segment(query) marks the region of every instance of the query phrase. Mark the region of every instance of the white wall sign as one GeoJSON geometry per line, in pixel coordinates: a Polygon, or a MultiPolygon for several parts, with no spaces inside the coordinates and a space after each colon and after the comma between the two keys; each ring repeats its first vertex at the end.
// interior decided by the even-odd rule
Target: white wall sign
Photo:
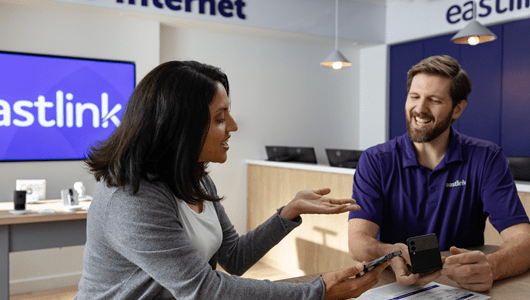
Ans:
{"type": "MultiPolygon", "coordinates": [[[[202,21],[215,22],[288,32],[334,37],[335,31],[335,1],[331,0],[49,0],[52,1],[85,5],[164,16],[202,21]]],[[[385,43],[385,20],[386,8],[384,0],[339,0],[339,37],[360,42],[385,43]]]]}
{"type": "Polygon", "coordinates": [[[395,44],[435,36],[451,33],[455,33],[467,25],[467,22],[474,18],[482,24],[486,26],[522,19],[530,18],[530,0],[477,0],[475,1],[465,0],[388,0],[386,22],[386,44],[395,44]]]}
{"type": "Polygon", "coordinates": [[[530,0],[482,0],[478,1],[468,1],[463,4],[454,4],[447,9],[446,18],[447,22],[451,24],[456,24],[462,20],[467,21],[474,19],[478,20],[489,16],[502,15],[511,15],[514,11],[516,15],[530,15],[530,0]]]}

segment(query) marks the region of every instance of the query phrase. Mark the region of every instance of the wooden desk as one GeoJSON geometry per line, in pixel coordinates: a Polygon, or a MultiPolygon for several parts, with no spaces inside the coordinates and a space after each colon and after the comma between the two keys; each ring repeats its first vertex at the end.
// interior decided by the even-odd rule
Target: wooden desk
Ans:
{"type": "MultiPolygon", "coordinates": [[[[45,208],[50,208],[54,209],[55,213],[49,214],[41,214],[34,212],[22,215],[15,215],[8,212],[13,209],[13,202],[0,202],[0,300],[9,300],[9,253],[13,252],[62,247],[84,245],[86,241],[86,222],[87,210],[70,212],[64,210],[60,200],[48,200],[33,204],[26,204],[27,210],[35,210],[45,208]]],[[[79,203],[88,207],[91,201],[79,203]]]]}
{"type": "MultiPolygon", "coordinates": [[[[491,290],[482,294],[490,296],[493,299],[528,299],[530,294],[530,270],[525,273],[516,277],[495,281],[491,290]]],[[[396,282],[394,273],[390,269],[386,269],[380,274],[379,281],[374,288],[377,287],[396,282]]],[[[318,276],[317,274],[308,275],[280,280],[277,282],[306,283],[310,282],[318,276]]],[[[459,287],[456,283],[445,276],[443,276],[436,280],[436,282],[450,286],[459,287]]],[[[483,246],[475,248],[486,253],[490,252],[499,247],[495,246],[483,246]]],[[[442,255],[448,256],[447,252],[442,252],[442,255]]]]}

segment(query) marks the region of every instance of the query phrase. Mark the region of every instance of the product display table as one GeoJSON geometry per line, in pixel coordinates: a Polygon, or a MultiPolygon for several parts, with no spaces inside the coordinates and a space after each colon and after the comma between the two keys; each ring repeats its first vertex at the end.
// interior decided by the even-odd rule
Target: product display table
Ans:
{"type": "Polygon", "coordinates": [[[13,202],[0,202],[0,300],[9,300],[9,253],[13,252],[62,247],[84,245],[86,241],[86,224],[87,210],[91,201],[83,201],[75,208],[79,210],[70,211],[64,208],[60,200],[48,200],[26,205],[27,213],[18,215],[10,213],[13,208],[13,202]]]}

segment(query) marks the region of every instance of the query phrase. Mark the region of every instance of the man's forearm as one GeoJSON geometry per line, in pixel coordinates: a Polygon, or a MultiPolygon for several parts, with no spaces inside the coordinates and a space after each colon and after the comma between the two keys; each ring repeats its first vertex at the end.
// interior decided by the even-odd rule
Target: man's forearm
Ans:
{"type": "Polygon", "coordinates": [[[495,251],[486,255],[492,266],[493,279],[496,280],[502,279],[519,275],[527,271],[530,267],[530,237],[527,235],[520,235],[522,236],[512,238],[501,245],[498,250],[495,251]]]}

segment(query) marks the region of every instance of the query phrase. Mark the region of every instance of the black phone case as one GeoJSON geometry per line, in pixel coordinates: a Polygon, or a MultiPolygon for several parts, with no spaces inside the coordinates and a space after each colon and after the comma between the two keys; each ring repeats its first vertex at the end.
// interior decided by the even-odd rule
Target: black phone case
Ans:
{"type": "Polygon", "coordinates": [[[438,270],[442,268],[442,263],[440,251],[436,234],[432,233],[432,234],[425,235],[408,238],[406,242],[407,244],[411,262],[412,272],[415,274],[429,272],[438,270]]]}
{"type": "Polygon", "coordinates": [[[389,260],[393,259],[393,258],[402,254],[401,251],[396,251],[385,255],[365,264],[363,271],[365,273],[372,270],[381,264],[389,260]]]}

